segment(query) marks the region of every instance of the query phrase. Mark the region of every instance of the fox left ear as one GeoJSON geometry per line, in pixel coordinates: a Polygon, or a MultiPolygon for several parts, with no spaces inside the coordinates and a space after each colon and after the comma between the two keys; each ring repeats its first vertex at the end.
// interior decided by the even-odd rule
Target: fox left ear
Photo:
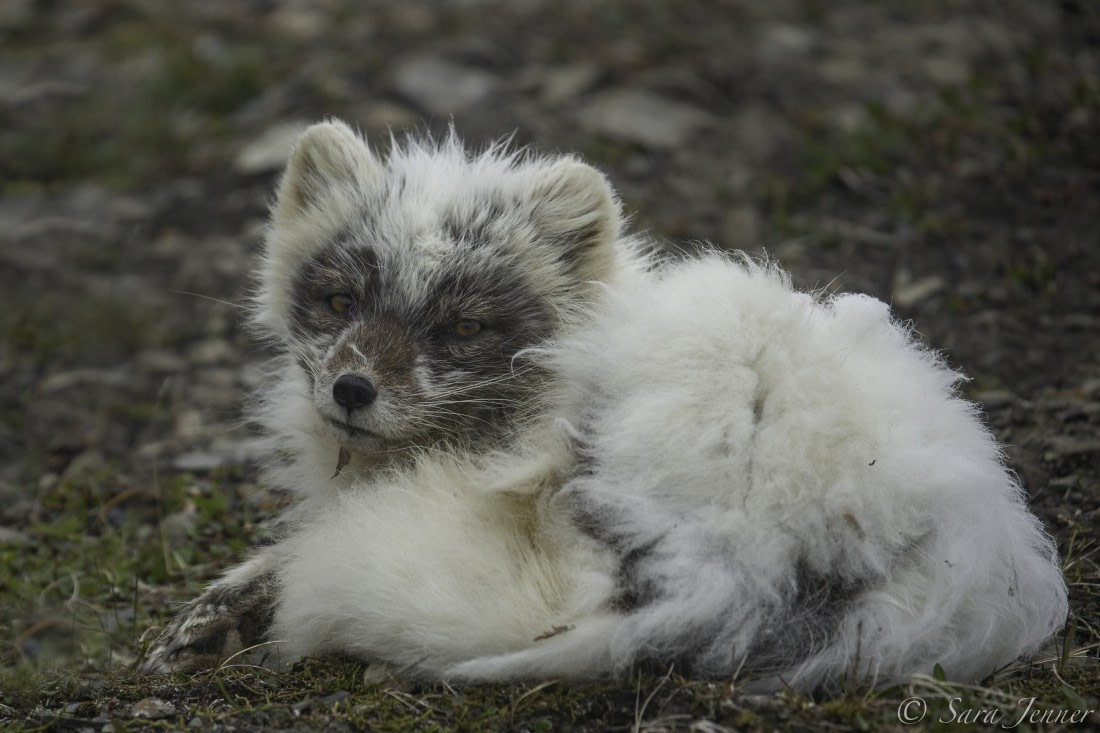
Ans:
{"type": "Polygon", "coordinates": [[[342,201],[355,201],[379,182],[383,176],[382,168],[361,138],[345,123],[335,120],[312,125],[301,136],[295,145],[283,177],[279,185],[273,216],[276,226],[288,225],[320,208],[329,208],[342,201]]]}
{"type": "Polygon", "coordinates": [[[558,259],[566,264],[574,275],[581,281],[604,280],[614,267],[614,244],[619,235],[620,225],[620,209],[615,194],[605,177],[594,168],[572,159],[565,159],[555,163],[542,173],[531,194],[534,223],[539,233],[548,240],[549,245],[559,248],[558,259]]]}
{"type": "Polygon", "coordinates": [[[365,142],[346,124],[333,120],[314,125],[307,129],[296,143],[278,189],[272,212],[272,225],[267,234],[254,315],[255,323],[273,333],[289,335],[286,324],[291,310],[294,278],[301,263],[339,231],[362,206],[366,197],[384,181],[384,168],[372,155],[365,142]]]}

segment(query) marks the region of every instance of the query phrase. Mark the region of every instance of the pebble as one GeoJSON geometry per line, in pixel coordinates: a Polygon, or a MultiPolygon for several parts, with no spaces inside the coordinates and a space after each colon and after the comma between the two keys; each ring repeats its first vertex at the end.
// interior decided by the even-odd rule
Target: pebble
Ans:
{"type": "Polygon", "coordinates": [[[816,43],[814,32],[804,27],[782,22],[765,23],[758,32],[759,39],[757,52],[758,56],[765,60],[776,60],[803,56],[812,50],[816,43]]]}
{"type": "Polygon", "coordinates": [[[227,464],[225,457],[216,453],[204,451],[194,451],[179,456],[173,461],[172,465],[175,470],[196,473],[203,473],[211,471],[227,464]]]}
{"type": "Polygon", "coordinates": [[[20,531],[12,528],[0,526],[0,545],[25,546],[31,544],[31,538],[27,535],[20,531]]]}
{"type": "Polygon", "coordinates": [[[65,391],[77,386],[84,386],[96,388],[109,387],[121,387],[131,383],[134,376],[127,367],[116,367],[107,369],[91,368],[76,369],[52,374],[43,380],[39,385],[39,390],[43,395],[65,391]]]}
{"type": "Polygon", "coordinates": [[[170,717],[176,715],[176,709],[173,704],[155,697],[146,697],[134,704],[131,709],[131,716],[153,720],[170,717]]]}
{"type": "Polygon", "coordinates": [[[279,123],[269,128],[239,150],[233,162],[234,171],[246,175],[274,172],[282,169],[289,158],[293,145],[308,124],[304,122],[279,123]]]}
{"type": "Polygon", "coordinates": [[[1017,402],[1019,398],[1014,394],[1007,390],[984,390],[974,395],[975,399],[980,402],[983,408],[988,411],[995,411],[1012,405],[1017,402]]]}
{"type": "Polygon", "coordinates": [[[945,289],[947,285],[945,279],[937,275],[932,275],[895,287],[892,297],[893,306],[904,309],[912,307],[945,289]]]}
{"type": "Polygon", "coordinates": [[[265,441],[259,438],[246,438],[241,440],[223,441],[211,446],[208,450],[190,452],[179,456],[173,462],[173,466],[176,470],[192,472],[207,472],[221,467],[245,465],[261,456],[265,441]]]}
{"type": "Polygon", "coordinates": [[[394,81],[397,91],[427,113],[434,116],[444,116],[460,112],[488,96],[498,84],[498,78],[483,70],[465,67],[437,57],[419,56],[400,63],[394,70],[394,81]]]}
{"type": "Polygon", "coordinates": [[[599,94],[583,106],[579,114],[579,121],[586,130],[611,138],[655,149],[671,149],[685,144],[689,138],[710,121],[709,115],[701,109],[691,105],[666,98],[648,91],[630,88],[620,88],[599,94]]]}
{"type": "Polygon", "coordinates": [[[226,339],[214,337],[202,340],[192,346],[189,352],[189,360],[191,364],[199,366],[210,366],[233,361],[236,353],[231,343],[226,339]]]}
{"type": "Polygon", "coordinates": [[[1051,438],[1047,441],[1047,448],[1044,452],[1043,459],[1048,462],[1056,462],[1063,459],[1074,458],[1100,453],[1100,439],[1091,438],[1078,438],[1071,436],[1058,435],[1051,438]]]}
{"type": "Polygon", "coordinates": [[[577,97],[592,88],[600,74],[599,68],[592,63],[577,63],[552,68],[541,73],[541,100],[547,105],[555,105],[572,101],[577,97]]]}
{"type": "Polygon", "coordinates": [[[149,349],[139,352],[135,360],[139,369],[144,372],[159,375],[175,374],[186,370],[188,366],[187,361],[174,351],[159,349],[149,349]]]}

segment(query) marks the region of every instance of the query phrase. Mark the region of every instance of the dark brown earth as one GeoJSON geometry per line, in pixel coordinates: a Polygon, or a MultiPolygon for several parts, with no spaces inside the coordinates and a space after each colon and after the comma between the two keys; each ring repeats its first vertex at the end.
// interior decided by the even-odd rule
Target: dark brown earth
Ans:
{"type": "Polygon", "coordinates": [[[1032,696],[1054,711],[1100,707],[1100,173],[1100,5],[1086,0],[911,1],[734,0],[357,2],[4,0],[0,8],[0,663],[0,726],[96,730],[185,726],[224,729],[794,729],[898,727],[898,701],[915,694],[930,699],[929,721],[956,695],[975,710],[1017,711],[1032,696]],[[976,691],[931,680],[907,688],[828,701],[797,696],[747,698],[733,686],[643,674],[620,685],[418,688],[364,681],[361,666],[313,661],[287,676],[232,669],[194,679],[139,679],[126,671],[142,651],[141,636],[262,535],[259,525],[281,502],[254,482],[252,439],[238,416],[262,355],[243,332],[241,308],[273,183],[295,129],[329,115],[352,121],[383,148],[389,128],[443,131],[450,120],[473,147],[507,135],[545,151],[576,151],[609,174],[641,229],[685,247],[698,240],[771,253],[806,287],[859,291],[881,297],[961,370],[1065,557],[1072,607],[1068,636],[1036,666],[1010,670],[976,691]]]}

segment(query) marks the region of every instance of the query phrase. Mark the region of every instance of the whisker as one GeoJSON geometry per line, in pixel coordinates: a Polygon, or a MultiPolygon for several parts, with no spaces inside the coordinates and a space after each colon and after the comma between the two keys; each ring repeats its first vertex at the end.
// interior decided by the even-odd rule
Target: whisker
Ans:
{"type": "Polygon", "coordinates": [[[243,304],[231,302],[203,294],[173,289],[168,289],[169,292],[176,294],[185,295],[207,300],[232,307],[233,308],[244,309],[248,307],[243,304]]]}

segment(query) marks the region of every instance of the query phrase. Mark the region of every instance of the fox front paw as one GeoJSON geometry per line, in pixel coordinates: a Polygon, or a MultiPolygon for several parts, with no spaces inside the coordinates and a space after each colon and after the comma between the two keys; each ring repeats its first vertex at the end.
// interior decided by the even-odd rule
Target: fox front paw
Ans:
{"type": "Polygon", "coordinates": [[[204,602],[200,599],[174,618],[157,639],[141,667],[143,673],[160,673],[191,672],[212,668],[228,657],[242,650],[244,646],[240,631],[241,619],[231,613],[225,605],[204,602]]]}
{"type": "Polygon", "coordinates": [[[158,638],[141,666],[141,670],[146,673],[191,672],[215,667],[224,660],[258,644],[263,638],[271,621],[275,583],[271,574],[262,574],[242,585],[230,585],[211,588],[176,616],[158,638]]]}

